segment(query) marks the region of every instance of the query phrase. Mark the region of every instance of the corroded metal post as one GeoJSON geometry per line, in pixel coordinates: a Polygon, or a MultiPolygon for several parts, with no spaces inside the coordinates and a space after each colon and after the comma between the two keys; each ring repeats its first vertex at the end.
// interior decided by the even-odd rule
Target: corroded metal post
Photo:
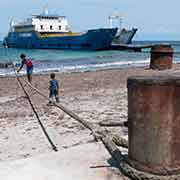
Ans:
{"type": "Polygon", "coordinates": [[[166,69],[170,69],[172,67],[173,57],[173,50],[171,46],[169,45],[156,45],[158,46],[152,47],[151,52],[150,68],[153,69],[162,70],[166,69]]]}
{"type": "Polygon", "coordinates": [[[180,173],[180,106],[180,76],[153,76],[149,77],[130,77],[128,80],[128,117],[129,139],[129,160],[132,166],[139,170],[152,173],[161,175],[174,174],[180,173]]]}

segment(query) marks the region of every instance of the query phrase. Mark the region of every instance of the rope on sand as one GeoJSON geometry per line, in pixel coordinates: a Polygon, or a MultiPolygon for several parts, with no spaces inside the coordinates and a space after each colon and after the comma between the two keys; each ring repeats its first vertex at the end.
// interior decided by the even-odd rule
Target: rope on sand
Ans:
{"type": "MultiPolygon", "coordinates": [[[[96,125],[87,121],[84,120],[77,115],[75,113],[68,109],[63,106],[64,105],[53,103],[52,106],[54,106],[62,110],[63,111],[71,117],[79,122],[88,129],[93,132],[94,130],[94,128],[96,125]]],[[[49,98],[45,95],[38,89],[30,84],[28,81],[24,80],[27,85],[33,90],[43,97],[47,100],[49,100],[49,98]]]]}
{"type": "Polygon", "coordinates": [[[7,55],[9,58],[10,64],[11,62],[12,68],[13,70],[17,80],[23,91],[26,96],[29,103],[38,121],[38,123],[39,123],[42,130],[49,142],[51,146],[54,151],[58,151],[57,147],[55,145],[49,136],[44,126],[43,125],[43,124],[40,119],[38,114],[30,98],[30,97],[27,92],[23,85],[23,84],[20,79],[16,71],[15,65],[14,64],[12,60],[10,59],[8,49],[7,43],[5,40],[4,44],[5,42],[5,47],[7,55]]]}
{"type": "Polygon", "coordinates": [[[115,121],[110,122],[104,121],[102,121],[98,123],[100,126],[107,127],[117,127],[118,126],[123,127],[127,127],[128,126],[128,122],[127,121],[121,122],[115,122],[117,121],[113,122],[115,121]]]}
{"type": "Polygon", "coordinates": [[[39,123],[42,130],[48,140],[48,142],[49,142],[51,146],[54,151],[58,151],[57,147],[55,145],[49,136],[44,126],[43,127],[43,123],[42,123],[38,114],[31,100],[29,95],[25,89],[22,82],[21,81],[19,77],[16,72],[14,65],[13,66],[13,67],[15,74],[17,80],[23,91],[26,96],[29,103],[38,121],[38,123],[39,123]]]}
{"type": "MultiPolygon", "coordinates": [[[[120,169],[123,174],[134,180],[180,180],[180,175],[164,175],[162,176],[148,173],[139,171],[134,168],[130,165],[126,159],[126,157],[122,155],[121,151],[117,148],[116,144],[120,143],[119,144],[119,145],[127,148],[129,146],[128,145],[127,141],[117,136],[112,135],[112,136],[104,129],[97,125],[95,125],[82,119],[77,115],[63,106],[64,105],[54,103],[53,106],[54,106],[62,110],[74,119],[76,120],[85,126],[86,128],[90,130],[95,138],[101,140],[105,147],[114,159],[117,161],[119,169],[120,169]]],[[[48,99],[48,97],[46,96],[36,88],[32,86],[29,82],[25,81],[32,89],[45,98],[48,99]]]]}
{"type": "Polygon", "coordinates": [[[115,143],[108,137],[106,136],[101,139],[104,145],[113,158],[117,161],[119,169],[120,169],[123,174],[134,180],[180,180],[180,175],[161,175],[163,176],[148,173],[139,171],[132,167],[128,162],[126,157],[122,155],[120,150],[116,147],[115,143]]]}
{"type": "MultiPolygon", "coordinates": [[[[101,129],[99,125],[95,125],[82,119],[77,115],[63,106],[64,105],[54,103],[53,106],[54,106],[60,109],[76,120],[82,124],[91,131],[94,137],[99,140],[103,143],[105,147],[111,155],[117,162],[118,163],[118,167],[124,175],[125,175],[134,180],[180,180],[180,175],[161,175],[163,176],[148,173],[139,171],[131,166],[128,162],[127,159],[116,146],[117,145],[128,148],[128,142],[122,138],[118,136],[110,135],[106,130],[102,128],[101,129]]],[[[34,90],[39,94],[45,98],[48,99],[48,97],[46,96],[36,88],[32,86],[29,82],[26,81],[27,84],[34,90]]]]}
{"type": "MultiPolygon", "coordinates": [[[[110,138],[111,136],[111,140],[119,146],[125,147],[127,148],[128,146],[128,141],[120,137],[110,134],[107,130],[107,129],[100,127],[99,124],[91,123],[87,121],[86,121],[81,118],[76,114],[70,110],[66,108],[62,105],[58,103],[59,104],[53,103],[52,106],[54,106],[62,110],[63,111],[71,117],[80,123],[84,126],[91,131],[92,135],[94,136],[96,140],[103,136],[107,135],[107,133],[110,138]]],[[[49,98],[45,95],[38,89],[28,82],[29,81],[24,80],[29,87],[35,91],[40,95],[46,99],[49,100],[49,98]]]]}
{"type": "Polygon", "coordinates": [[[112,141],[118,146],[126,148],[128,148],[128,141],[126,139],[122,138],[117,135],[113,135],[112,137],[112,141]]]}

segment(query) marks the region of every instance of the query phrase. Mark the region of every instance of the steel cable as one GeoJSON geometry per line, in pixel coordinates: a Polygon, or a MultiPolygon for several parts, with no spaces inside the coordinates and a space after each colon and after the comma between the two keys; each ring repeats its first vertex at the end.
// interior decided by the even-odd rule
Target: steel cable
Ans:
{"type": "MultiPolygon", "coordinates": [[[[57,147],[56,146],[51,139],[46,130],[42,122],[41,121],[39,116],[33,104],[32,100],[31,100],[29,95],[25,88],[24,88],[23,84],[20,79],[16,71],[16,69],[12,60],[9,58],[10,63],[11,62],[14,73],[18,82],[27,98],[28,101],[35,115],[42,130],[51,146],[54,151],[58,151],[57,147]]],[[[8,48],[6,45],[5,49],[6,47],[6,49],[8,53],[8,48]]]]}

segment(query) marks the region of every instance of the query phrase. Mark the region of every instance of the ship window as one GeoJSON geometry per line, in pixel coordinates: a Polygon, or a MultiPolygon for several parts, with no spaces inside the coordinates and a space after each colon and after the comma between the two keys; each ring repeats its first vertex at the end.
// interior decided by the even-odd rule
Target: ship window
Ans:
{"type": "Polygon", "coordinates": [[[40,26],[41,30],[43,30],[43,25],[40,26]]]}
{"type": "Polygon", "coordinates": [[[69,27],[67,25],[65,29],[68,30],[69,30],[69,27]]]}
{"type": "Polygon", "coordinates": [[[50,30],[54,29],[53,28],[52,24],[51,26],[50,24],[50,30]]]}
{"type": "Polygon", "coordinates": [[[59,30],[61,30],[61,26],[59,26],[59,30]]]}

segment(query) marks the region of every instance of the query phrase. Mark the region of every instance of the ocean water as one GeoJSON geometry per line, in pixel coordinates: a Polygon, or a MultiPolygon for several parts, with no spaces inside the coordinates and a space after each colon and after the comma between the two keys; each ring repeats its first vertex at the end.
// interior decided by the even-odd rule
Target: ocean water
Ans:
{"type": "MultiPolygon", "coordinates": [[[[17,67],[20,65],[20,61],[19,54],[24,53],[29,57],[33,59],[34,65],[34,73],[61,72],[75,72],[94,71],[102,69],[107,69],[120,68],[140,66],[148,65],[150,61],[150,49],[146,49],[141,52],[121,51],[117,50],[99,51],[83,51],[61,50],[48,50],[16,49],[7,49],[0,45],[0,63],[14,62],[17,67]]],[[[132,43],[134,44],[143,45],[147,44],[164,43],[170,43],[174,50],[174,62],[180,63],[180,41],[138,41],[132,43]]],[[[13,75],[14,73],[11,67],[7,68],[0,68],[0,75],[13,75]]],[[[24,69],[21,73],[25,73],[24,69]]]]}

